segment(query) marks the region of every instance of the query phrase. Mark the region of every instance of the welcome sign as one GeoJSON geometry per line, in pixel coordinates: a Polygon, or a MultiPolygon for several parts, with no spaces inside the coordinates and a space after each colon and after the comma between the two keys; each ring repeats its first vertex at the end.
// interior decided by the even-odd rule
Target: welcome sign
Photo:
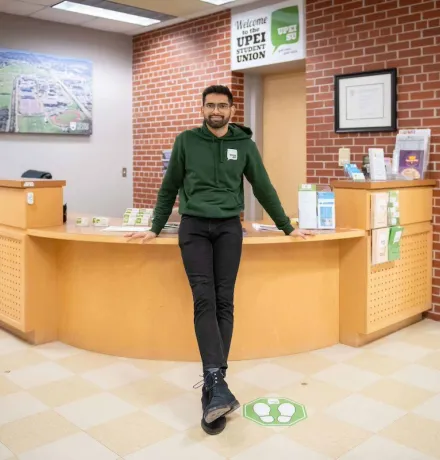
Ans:
{"type": "Polygon", "coordinates": [[[231,23],[232,57],[232,70],[238,70],[263,66],[296,60],[305,59],[304,7],[303,0],[291,0],[284,2],[244,13],[233,14],[231,23]]]}

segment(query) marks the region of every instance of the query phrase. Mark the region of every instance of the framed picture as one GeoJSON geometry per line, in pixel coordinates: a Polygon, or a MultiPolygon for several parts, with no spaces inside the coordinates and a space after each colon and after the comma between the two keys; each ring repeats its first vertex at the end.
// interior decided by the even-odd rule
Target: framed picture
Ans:
{"type": "Polygon", "coordinates": [[[397,68],[389,69],[335,76],[335,132],[339,133],[350,132],[376,132],[397,131],[397,68]]]}
{"type": "Polygon", "coordinates": [[[88,60],[43,54],[18,50],[0,48],[0,133],[82,135],[88,136],[92,135],[93,89],[93,63],[88,60]]]}

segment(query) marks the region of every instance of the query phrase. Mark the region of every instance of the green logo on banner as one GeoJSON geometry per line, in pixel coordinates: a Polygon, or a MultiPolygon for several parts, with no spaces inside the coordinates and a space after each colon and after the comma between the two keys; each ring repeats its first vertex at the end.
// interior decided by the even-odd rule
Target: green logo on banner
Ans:
{"type": "Polygon", "coordinates": [[[261,425],[266,426],[291,426],[307,418],[307,413],[304,406],[289,399],[283,398],[260,398],[249,403],[245,404],[243,409],[244,417],[261,425]]]}
{"type": "Polygon", "coordinates": [[[286,45],[297,43],[299,40],[300,27],[299,18],[299,11],[298,6],[291,6],[273,12],[271,19],[271,37],[273,46],[275,47],[274,52],[282,45],[288,44],[286,45]]]}

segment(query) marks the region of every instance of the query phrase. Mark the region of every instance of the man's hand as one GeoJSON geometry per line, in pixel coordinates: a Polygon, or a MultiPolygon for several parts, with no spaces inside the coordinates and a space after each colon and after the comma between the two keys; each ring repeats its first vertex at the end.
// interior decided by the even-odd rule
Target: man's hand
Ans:
{"type": "Polygon", "coordinates": [[[315,232],[308,230],[296,229],[288,236],[299,237],[303,239],[307,239],[307,236],[311,236],[315,235],[315,232]]]}
{"type": "Polygon", "coordinates": [[[134,232],[128,233],[124,235],[128,240],[129,241],[137,239],[140,239],[142,244],[147,243],[157,237],[157,235],[150,231],[146,231],[148,232],[134,232]]]}

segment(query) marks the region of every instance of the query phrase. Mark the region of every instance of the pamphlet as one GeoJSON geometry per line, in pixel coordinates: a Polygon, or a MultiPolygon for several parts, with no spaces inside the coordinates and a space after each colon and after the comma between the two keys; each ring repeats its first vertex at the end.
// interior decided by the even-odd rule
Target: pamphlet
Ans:
{"type": "Polygon", "coordinates": [[[335,229],[335,196],[333,192],[324,191],[326,192],[318,192],[317,200],[318,218],[318,229],[335,229]]]}
{"type": "Polygon", "coordinates": [[[400,259],[400,243],[403,231],[403,228],[399,226],[395,226],[390,228],[390,233],[388,245],[388,261],[395,261],[400,259]]]}
{"type": "Polygon", "coordinates": [[[378,228],[383,228],[388,226],[388,216],[389,194],[386,192],[380,192],[376,193],[371,193],[371,228],[375,229],[378,228]]]}
{"type": "Polygon", "coordinates": [[[369,148],[370,172],[370,177],[372,181],[385,181],[387,178],[385,163],[384,150],[381,148],[369,148]]]}
{"type": "Polygon", "coordinates": [[[424,163],[424,154],[423,150],[400,150],[399,163],[399,173],[403,176],[409,179],[422,179],[424,175],[423,167],[424,163]]]}
{"type": "Polygon", "coordinates": [[[304,184],[299,187],[298,198],[299,227],[303,229],[316,229],[318,224],[317,219],[317,196],[316,185],[310,184],[304,184]]]}
{"type": "Polygon", "coordinates": [[[400,225],[400,215],[399,194],[399,190],[392,190],[389,192],[388,213],[388,226],[393,226],[400,225]]]}
{"type": "MultiPolygon", "coordinates": [[[[395,173],[400,165],[401,151],[423,151],[423,157],[421,160],[421,170],[424,174],[427,171],[429,162],[430,150],[431,129],[401,129],[396,137],[395,154],[395,158],[393,161],[393,168],[395,173]]],[[[421,177],[423,177],[422,173],[421,177]]]]}
{"type": "Polygon", "coordinates": [[[390,230],[389,227],[384,228],[372,230],[372,265],[375,265],[385,263],[389,261],[388,256],[388,247],[390,230]]]}

